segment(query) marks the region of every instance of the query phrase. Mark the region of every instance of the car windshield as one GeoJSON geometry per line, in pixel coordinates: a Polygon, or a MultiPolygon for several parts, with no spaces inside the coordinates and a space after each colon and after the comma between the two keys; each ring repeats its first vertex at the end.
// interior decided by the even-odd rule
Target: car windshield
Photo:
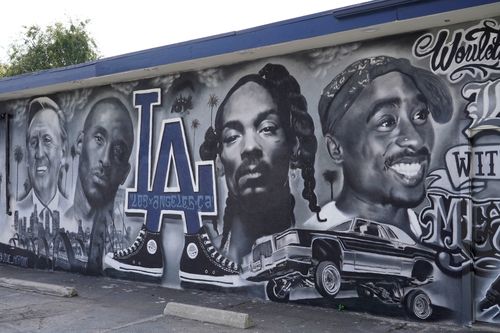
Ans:
{"type": "Polygon", "coordinates": [[[269,240],[256,246],[253,251],[253,260],[255,261],[260,260],[261,256],[268,257],[270,257],[272,253],[272,247],[271,240],[269,240]]]}
{"type": "Polygon", "coordinates": [[[396,240],[402,243],[413,245],[415,245],[415,241],[408,235],[402,230],[397,227],[393,226],[386,225],[385,228],[387,232],[387,233],[391,239],[396,240]]]}
{"type": "Polygon", "coordinates": [[[351,224],[352,221],[349,220],[349,221],[344,222],[338,225],[332,227],[328,230],[340,232],[344,232],[349,231],[351,224]]]}
{"type": "Polygon", "coordinates": [[[360,219],[357,219],[355,223],[353,231],[360,234],[364,236],[376,237],[381,238],[385,238],[382,236],[384,236],[379,227],[377,224],[372,222],[360,219]]]}

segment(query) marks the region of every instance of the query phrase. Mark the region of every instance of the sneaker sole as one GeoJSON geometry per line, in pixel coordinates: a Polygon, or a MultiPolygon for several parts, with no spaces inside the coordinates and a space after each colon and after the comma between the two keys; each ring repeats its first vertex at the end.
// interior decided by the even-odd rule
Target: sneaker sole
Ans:
{"type": "Polygon", "coordinates": [[[239,277],[239,275],[214,276],[195,274],[188,273],[179,271],[179,277],[181,281],[195,283],[200,283],[214,285],[224,287],[239,287],[243,285],[243,281],[239,277]]]}
{"type": "Polygon", "coordinates": [[[146,275],[154,277],[163,277],[163,268],[142,268],[138,266],[135,266],[121,263],[107,256],[106,256],[104,260],[104,269],[111,268],[123,272],[127,272],[146,275]]]}

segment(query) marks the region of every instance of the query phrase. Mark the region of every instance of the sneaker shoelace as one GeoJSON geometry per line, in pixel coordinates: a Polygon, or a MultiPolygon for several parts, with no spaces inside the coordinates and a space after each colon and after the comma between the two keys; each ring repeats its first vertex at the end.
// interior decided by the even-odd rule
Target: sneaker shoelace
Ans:
{"type": "Polygon", "coordinates": [[[217,249],[212,243],[207,233],[202,233],[201,236],[202,241],[206,249],[210,255],[212,259],[213,259],[220,264],[225,267],[229,269],[235,270],[237,271],[239,269],[238,264],[221,254],[217,249]]]}
{"type": "Polygon", "coordinates": [[[136,251],[137,249],[144,240],[144,235],[145,237],[146,232],[145,228],[141,228],[141,229],[133,244],[129,247],[123,250],[119,250],[118,252],[115,252],[115,257],[121,257],[126,256],[136,251]]]}

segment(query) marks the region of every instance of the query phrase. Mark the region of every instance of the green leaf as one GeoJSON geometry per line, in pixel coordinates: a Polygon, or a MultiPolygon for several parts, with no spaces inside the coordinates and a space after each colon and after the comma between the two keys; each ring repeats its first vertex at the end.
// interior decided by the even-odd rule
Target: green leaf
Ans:
{"type": "Polygon", "coordinates": [[[99,58],[99,52],[95,41],[87,30],[88,20],[74,22],[71,20],[66,24],[58,22],[43,29],[37,25],[27,26],[23,26],[22,37],[11,45],[8,50],[8,64],[0,64],[0,77],[11,76],[58,67],[68,66],[95,60],[99,58]]]}

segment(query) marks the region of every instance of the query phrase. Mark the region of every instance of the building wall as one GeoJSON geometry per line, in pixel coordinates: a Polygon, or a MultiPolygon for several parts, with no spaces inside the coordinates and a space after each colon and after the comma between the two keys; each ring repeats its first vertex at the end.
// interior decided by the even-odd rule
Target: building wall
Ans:
{"type": "Polygon", "coordinates": [[[497,18],[442,28],[269,58],[245,63],[78,90],[3,102],[0,111],[10,116],[0,119],[0,158],[11,166],[0,166],[0,261],[14,265],[154,281],[167,287],[231,289],[279,301],[305,300],[319,306],[336,306],[376,313],[395,313],[425,319],[500,322],[500,263],[498,177],[498,108],[496,102],[499,86],[498,46],[496,40],[500,27],[497,18]]]}

